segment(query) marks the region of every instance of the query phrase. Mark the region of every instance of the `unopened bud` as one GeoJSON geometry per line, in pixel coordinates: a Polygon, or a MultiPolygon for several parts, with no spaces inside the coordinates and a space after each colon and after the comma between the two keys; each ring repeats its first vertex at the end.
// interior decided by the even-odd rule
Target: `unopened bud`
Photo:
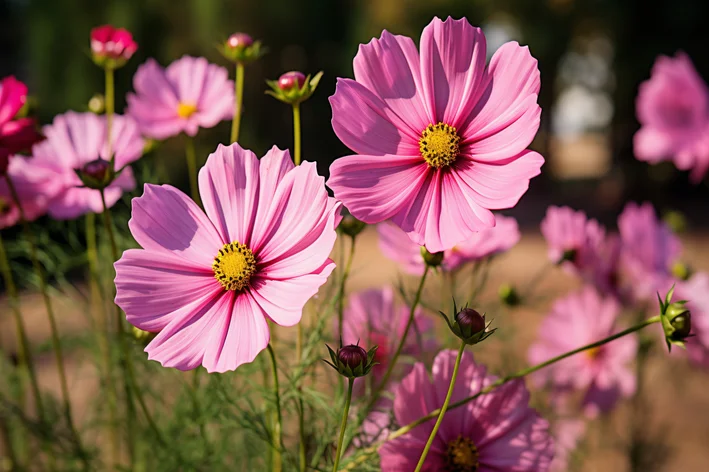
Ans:
{"type": "Polygon", "coordinates": [[[314,77],[306,76],[302,72],[292,71],[283,74],[277,81],[268,80],[266,81],[271,90],[267,90],[265,93],[272,96],[281,101],[288,104],[295,105],[302,103],[309,98],[315,92],[323,73],[319,72],[314,77]]]}
{"type": "Polygon", "coordinates": [[[325,360],[326,362],[343,376],[351,379],[367,375],[371,370],[373,366],[378,364],[373,360],[378,346],[375,346],[368,351],[358,345],[349,345],[341,347],[335,352],[327,345],[330,356],[332,362],[325,360]]]}
{"type": "Polygon", "coordinates": [[[477,333],[485,330],[486,325],[484,317],[480,313],[473,309],[469,308],[464,308],[455,315],[455,319],[461,330],[463,336],[467,338],[477,333]]]}
{"type": "Polygon", "coordinates": [[[282,74],[278,80],[278,85],[280,89],[285,91],[290,90],[296,87],[299,89],[305,84],[306,76],[301,72],[297,71],[285,72],[287,73],[282,74]]]}
{"type": "Polygon", "coordinates": [[[142,330],[134,326],[133,326],[131,330],[131,334],[134,340],[143,345],[147,345],[151,341],[157,336],[157,333],[150,332],[142,330]]]}
{"type": "Polygon", "coordinates": [[[250,35],[241,32],[237,32],[232,34],[227,40],[227,46],[234,49],[241,48],[245,48],[251,46],[253,43],[253,39],[250,35]]]}
{"type": "Polygon", "coordinates": [[[672,275],[678,279],[685,281],[691,278],[692,272],[689,266],[679,261],[677,261],[672,265],[671,270],[672,275]]]}
{"type": "Polygon", "coordinates": [[[344,234],[353,238],[362,232],[367,224],[359,220],[350,214],[346,214],[342,219],[338,227],[339,230],[344,234]]]}
{"type": "Polygon", "coordinates": [[[109,186],[115,178],[116,176],[111,163],[101,158],[99,158],[85,164],[82,168],[75,171],[84,185],[89,188],[97,190],[102,190],[109,186]]]}
{"type": "Polygon", "coordinates": [[[250,35],[240,32],[233,34],[225,41],[217,47],[221,54],[228,60],[232,62],[244,65],[254,61],[263,55],[264,51],[261,47],[260,41],[254,41],[250,35]]]}
{"type": "Polygon", "coordinates": [[[421,248],[421,254],[426,264],[431,267],[437,267],[441,265],[443,261],[444,257],[444,251],[433,253],[429,252],[423,245],[421,248]]]}
{"type": "Polygon", "coordinates": [[[663,328],[668,349],[671,350],[671,345],[677,345],[684,348],[684,341],[691,336],[691,314],[689,310],[686,306],[687,300],[680,300],[675,302],[671,302],[674,291],[674,285],[663,300],[658,293],[658,298],[660,305],[660,320],[663,328]]]}
{"type": "Polygon", "coordinates": [[[514,286],[507,284],[502,284],[499,289],[498,294],[501,301],[505,304],[509,306],[518,306],[521,302],[521,298],[514,286]]]}

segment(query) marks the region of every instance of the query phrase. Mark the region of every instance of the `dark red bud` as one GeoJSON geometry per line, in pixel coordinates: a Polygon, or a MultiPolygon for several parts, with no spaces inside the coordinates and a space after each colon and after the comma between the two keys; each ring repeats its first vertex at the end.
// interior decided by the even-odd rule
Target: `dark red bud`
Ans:
{"type": "Polygon", "coordinates": [[[227,42],[227,46],[234,49],[239,48],[245,48],[250,46],[253,44],[253,40],[251,36],[245,33],[238,32],[233,34],[228,38],[227,42]]]}
{"type": "Polygon", "coordinates": [[[361,365],[365,365],[367,363],[368,357],[367,351],[361,347],[356,345],[348,345],[338,349],[337,355],[339,362],[353,369],[361,365]]]}
{"type": "Polygon", "coordinates": [[[464,308],[454,316],[455,318],[461,328],[471,334],[479,333],[485,329],[485,318],[475,310],[470,308],[464,308]]]}
{"type": "Polygon", "coordinates": [[[278,85],[280,89],[285,91],[290,90],[296,86],[299,90],[304,85],[306,77],[304,74],[298,71],[292,71],[282,74],[278,80],[278,85]]]}
{"type": "Polygon", "coordinates": [[[101,158],[99,158],[85,164],[81,172],[86,175],[100,182],[104,181],[107,177],[110,167],[110,162],[107,161],[101,158]]]}

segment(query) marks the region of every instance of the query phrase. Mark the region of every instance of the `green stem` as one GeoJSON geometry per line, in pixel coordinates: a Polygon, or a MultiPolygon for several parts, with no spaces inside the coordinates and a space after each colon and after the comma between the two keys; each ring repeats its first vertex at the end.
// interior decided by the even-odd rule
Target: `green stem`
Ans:
{"type": "Polygon", "coordinates": [[[393,356],[389,361],[388,367],[381,381],[371,397],[364,411],[369,412],[376,403],[381,393],[386,386],[393,372],[393,370],[405,344],[407,336],[414,321],[416,309],[420,302],[426,279],[431,267],[427,265],[421,277],[417,291],[413,302],[410,308],[409,318],[396,350],[393,356]]]}
{"type": "Polygon", "coordinates": [[[343,447],[342,448],[346,429],[351,401],[353,389],[354,382],[355,378],[349,378],[349,382],[345,405],[344,407],[339,435],[334,464],[333,467],[333,472],[336,472],[338,469],[343,447]]]}
{"type": "Polygon", "coordinates": [[[10,429],[4,417],[0,416],[0,442],[3,446],[4,452],[7,456],[6,458],[9,462],[9,466],[8,470],[21,470],[22,466],[18,460],[10,433],[10,429]]]}
{"type": "Polygon", "coordinates": [[[418,463],[415,472],[420,472],[425,462],[428,453],[436,436],[448,407],[454,388],[459,368],[466,344],[463,340],[458,352],[449,386],[445,399],[433,429],[430,434],[427,442],[421,455],[418,463]]]}
{"type": "Polygon", "coordinates": [[[355,251],[355,246],[356,238],[352,237],[350,249],[345,267],[344,268],[340,282],[338,293],[338,321],[339,339],[341,340],[343,335],[344,313],[344,304],[346,283],[349,276],[353,260],[353,256],[355,251]]]}
{"type": "Polygon", "coordinates": [[[64,411],[67,423],[72,433],[83,458],[85,457],[81,443],[81,439],[74,424],[70,401],[70,397],[64,364],[63,352],[60,340],[51,300],[49,296],[47,283],[38,256],[36,243],[34,235],[25,216],[17,190],[8,174],[5,178],[12,197],[19,211],[25,237],[29,244],[31,261],[35,272],[39,280],[41,293],[50,325],[52,343],[57,365],[64,405],[64,411]]]}
{"type": "Polygon", "coordinates": [[[103,307],[101,291],[99,283],[98,257],[95,220],[95,214],[91,212],[86,215],[87,260],[89,264],[90,290],[90,303],[92,310],[96,312],[98,317],[99,342],[105,370],[105,383],[109,421],[108,429],[109,441],[108,448],[109,466],[113,467],[117,464],[119,447],[119,437],[117,417],[117,395],[113,378],[110,347],[110,336],[103,307]]]}
{"type": "Polygon", "coordinates": [[[275,398],[276,410],[276,419],[273,432],[273,459],[272,470],[275,472],[280,472],[282,468],[282,459],[281,455],[282,441],[282,418],[280,402],[279,384],[278,377],[276,355],[270,343],[267,347],[271,361],[273,376],[273,386],[275,398]]]}
{"type": "Polygon", "coordinates": [[[238,62],[236,66],[235,89],[235,99],[234,116],[232,124],[230,143],[237,142],[239,138],[240,126],[243,98],[244,74],[244,65],[238,62]]]}
{"type": "Polygon", "coordinates": [[[108,159],[113,165],[114,159],[112,151],[112,132],[114,112],[115,107],[114,102],[115,93],[114,78],[114,70],[110,67],[105,69],[105,109],[107,126],[106,131],[106,135],[108,155],[108,159]]]}
{"type": "MultiPolygon", "coordinates": [[[[583,346],[555,357],[539,364],[521,370],[515,373],[499,379],[475,394],[450,405],[449,409],[453,409],[464,405],[472,401],[513,380],[524,377],[552,364],[584,351],[598,347],[619,338],[640,330],[650,325],[660,321],[660,316],[655,316],[644,321],[632,327],[596,342],[583,346]]],[[[401,436],[407,433],[416,427],[436,417],[440,413],[440,409],[436,409],[427,415],[404,426],[393,432],[387,437],[387,441],[401,436]]]]}
{"type": "Polygon", "coordinates": [[[185,135],[185,152],[188,170],[190,190],[192,198],[199,206],[201,204],[198,187],[198,180],[196,156],[194,141],[191,137],[185,135]]]}
{"type": "Polygon", "coordinates": [[[301,127],[300,108],[300,104],[297,103],[292,105],[293,111],[294,135],[294,162],[297,167],[301,162],[301,127]]]}

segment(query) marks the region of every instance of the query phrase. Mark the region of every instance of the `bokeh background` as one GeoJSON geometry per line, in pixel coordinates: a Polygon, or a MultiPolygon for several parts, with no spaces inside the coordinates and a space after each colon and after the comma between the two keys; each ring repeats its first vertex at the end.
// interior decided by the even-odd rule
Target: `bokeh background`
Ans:
{"type": "MultiPolygon", "coordinates": [[[[241,143],[260,155],[274,144],[282,148],[292,147],[291,109],[266,95],[265,79],[274,79],[287,70],[325,74],[315,95],[303,107],[303,159],[316,161],[323,175],[333,160],[349,152],[331,130],[328,97],[334,93],[336,77],[352,77],[352,60],[360,43],[366,43],[383,29],[417,38],[433,16],[463,16],[486,31],[489,56],[502,43],[513,39],[529,46],[542,72],[542,127],[532,147],[544,154],[547,162],[518,207],[506,213],[516,216],[524,232],[523,241],[494,267],[486,297],[493,301],[500,282],[524,284],[545,261],[546,249],[537,228],[548,205],[568,205],[582,210],[612,227],[626,200],[651,201],[660,213],[678,209],[685,214],[689,225],[684,256],[698,269],[709,270],[709,241],[705,232],[708,227],[709,188],[705,182],[695,186],[670,163],[651,166],[633,159],[632,137],[639,127],[634,110],[638,85],[648,78],[656,55],[688,52],[701,76],[709,80],[709,1],[703,0],[117,0],[0,0],[0,76],[14,74],[29,85],[42,124],[68,109],[85,111],[90,97],[103,90],[103,74],[89,59],[89,31],[104,22],[130,29],[139,45],[138,53],[117,74],[117,110],[122,110],[136,68],[150,56],[165,65],[185,54],[198,55],[227,66],[214,45],[240,30],[264,42],[270,53],[247,68],[241,143]]],[[[709,462],[709,376],[682,363],[667,362],[666,353],[656,350],[644,390],[649,391],[646,418],[632,418],[633,410],[626,406],[595,430],[583,471],[628,470],[705,471],[709,462]],[[647,425],[645,451],[654,450],[653,467],[630,461],[628,454],[636,433],[629,425],[647,425]]],[[[61,255],[47,250],[45,262],[59,287],[81,286],[84,260],[71,256],[83,253],[81,226],[70,231],[47,221],[48,233],[40,235],[45,248],[63,247],[61,255]]],[[[372,230],[362,236],[351,280],[352,291],[395,282],[399,272],[395,264],[383,261],[372,230]]],[[[522,310],[509,318],[511,329],[518,334],[516,363],[523,362],[525,349],[534,338],[536,327],[551,301],[575,285],[558,270],[544,281],[545,301],[533,310],[522,310]]],[[[172,139],[157,148],[141,166],[158,165],[165,179],[188,188],[181,139],[172,139]]],[[[78,409],[96,390],[96,378],[77,356],[69,355],[71,381],[78,409]]],[[[30,295],[27,315],[33,340],[40,343],[49,336],[37,295],[30,295]]],[[[228,121],[200,133],[197,144],[201,160],[229,135],[228,121]]],[[[63,298],[62,332],[76,332],[84,326],[74,304],[63,298]]],[[[45,388],[58,387],[51,356],[44,356],[41,374],[45,388]]],[[[0,317],[0,334],[6,343],[12,338],[8,322],[0,317]]],[[[119,225],[125,226],[129,206],[117,206],[119,225]]],[[[489,352],[480,356],[493,366],[499,362],[498,352],[489,352]]],[[[437,299],[436,287],[430,287],[429,298],[437,299]]],[[[29,265],[20,255],[19,264],[29,265]]]]}
{"type": "MultiPolygon", "coordinates": [[[[227,66],[213,46],[235,31],[244,31],[263,41],[271,52],[247,70],[242,143],[260,153],[274,144],[287,148],[292,142],[289,108],[263,94],[266,79],[274,79],[287,69],[326,73],[315,96],[303,108],[304,157],[318,162],[322,173],[332,160],[349,152],[337,139],[328,123],[332,114],[326,98],[334,92],[336,77],[352,77],[352,61],[358,46],[384,30],[417,38],[433,16],[466,16],[472,24],[482,25],[488,37],[489,55],[504,41],[513,40],[529,45],[542,73],[542,128],[533,146],[548,159],[542,176],[534,180],[522,211],[513,212],[524,226],[537,225],[548,203],[567,203],[611,224],[625,200],[651,200],[661,212],[674,207],[699,216],[709,195],[706,185],[694,186],[670,164],[649,166],[632,158],[632,136],[638,127],[633,108],[639,82],[648,78],[655,56],[684,50],[692,57],[701,76],[709,78],[709,30],[705,27],[709,12],[709,2],[698,0],[384,0],[127,0],[99,2],[92,0],[3,0],[0,4],[0,75],[15,74],[29,83],[31,92],[38,97],[40,119],[45,123],[66,109],[83,110],[94,93],[103,89],[102,74],[89,59],[88,33],[94,25],[110,23],[130,29],[140,45],[137,54],[117,76],[117,106],[120,111],[135,68],[151,56],[164,65],[184,54],[200,55],[227,66]]],[[[158,150],[156,158],[165,161],[173,179],[183,173],[183,158],[174,156],[179,140],[158,150]]],[[[213,142],[227,139],[227,124],[200,136],[200,152],[205,155],[213,150],[213,142]]],[[[703,218],[690,218],[693,224],[706,224],[703,218]]]]}

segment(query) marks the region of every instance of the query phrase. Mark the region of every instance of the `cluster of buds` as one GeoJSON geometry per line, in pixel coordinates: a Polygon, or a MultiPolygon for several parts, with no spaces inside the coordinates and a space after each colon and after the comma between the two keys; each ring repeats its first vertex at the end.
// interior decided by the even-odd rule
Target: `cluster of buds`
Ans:
{"type": "Polygon", "coordinates": [[[285,72],[277,81],[265,81],[272,89],[264,92],[287,104],[296,105],[308,99],[315,91],[323,74],[323,71],[317,73],[314,77],[306,76],[302,73],[297,71],[285,72]]]}
{"type": "Polygon", "coordinates": [[[362,232],[366,228],[366,223],[363,222],[355,218],[355,217],[348,213],[342,219],[340,223],[337,228],[340,233],[348,236],[354,238],[362,232]]]}
{"type": "Polygon", "coordinates": [[[326,344],[332,362],[325,360],[323,361],[335,369],[339,374],[349,379],[366,376],[372,369],[378,363],[374,361],[375,354],[378,346],[374,346],[368,351],[358,345],[352,345],[342,346],[342,341],[340,341],[340,346],[336,353],[326,344]]]}
{"type": "Polygon", "coordinates": [[[265,54],[265,50],[260,41],[254,41],[251,36],[245,33],[238,32],[233,34],[225,41],[217,46],[220,53],[229,61],[238,64],[245,65],[256,60],[265,54]]]}
{"type": "Polygon", "coordinates": [[[680,300],[676,302],[671,302],[675,287],[673,286],[669,291],[663,301],[659,293],[657,294],[660,307],[660,318],[668,348],[671,352],[671,346],[676,345],[681,347],[685,346],[684,340],[691,336],[691,314],[689,310],[686,306],[687,300],[680,300]]]}
{"type": "Polygon", "coordinates": [[[452,322],[445,313],[439,312],[453,333],[464,342],[469,345],[473,345],[481,342],[493,334],[496,329],[489,329],[491,322],[486,322],[484,313],[483,316],[477,311],[466,306],[459,312],[454,301],[453,306],[454,316],[452,322]]]}
{"type": "Polygon", "coordinates": [[[107,69],[117,69],[123,67],[136,51],[138,47],[130,32],[122,28],[116,28],[111,25],[104,25],[92,29],[90,43],[93,62],[100,67],[107,69]]]}
{"type": "Polygon", "coordinates": [[[115,171],[113,163],[100,158],[87,162],[81,169],[75,169],[75,172],[85,187],[96,190],[102,190],[106,188],[117,178],[121,171],[115,171]]]}

